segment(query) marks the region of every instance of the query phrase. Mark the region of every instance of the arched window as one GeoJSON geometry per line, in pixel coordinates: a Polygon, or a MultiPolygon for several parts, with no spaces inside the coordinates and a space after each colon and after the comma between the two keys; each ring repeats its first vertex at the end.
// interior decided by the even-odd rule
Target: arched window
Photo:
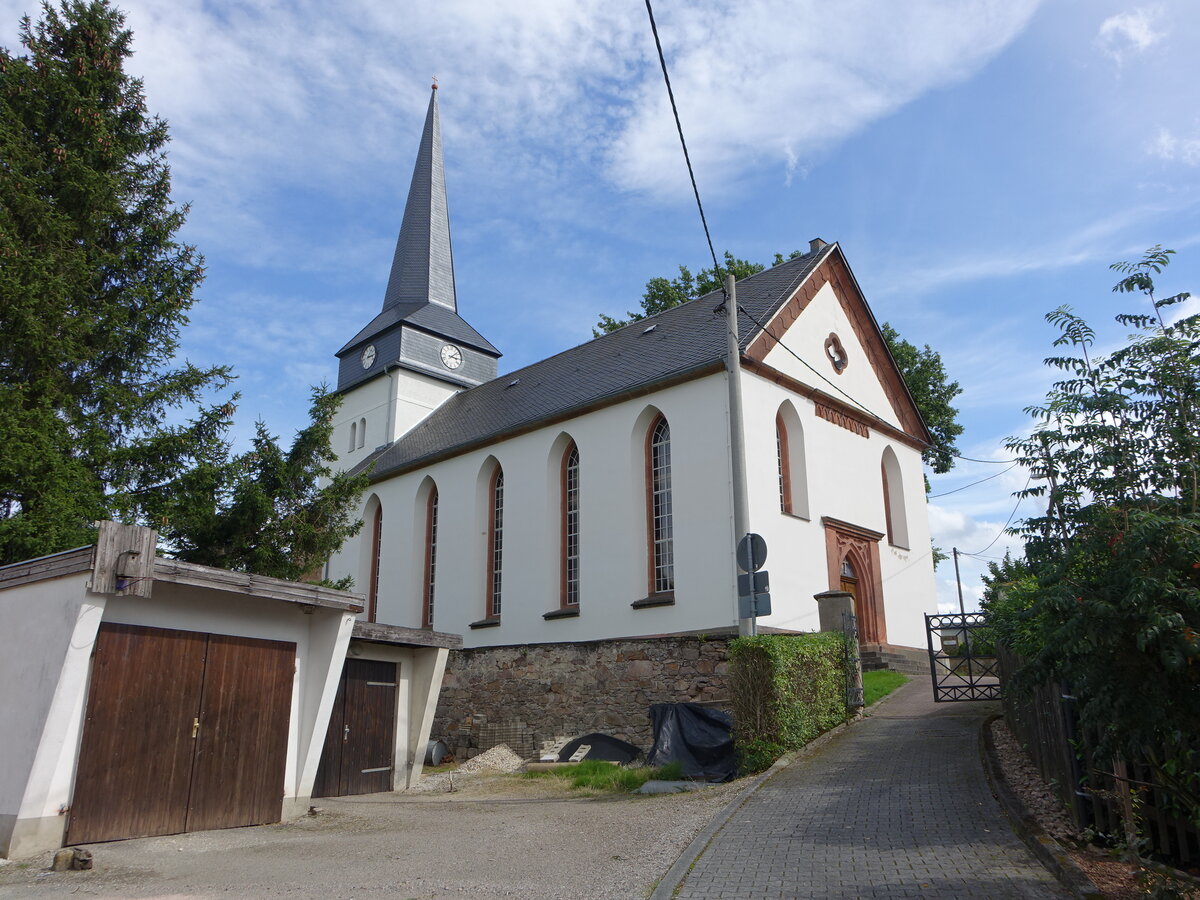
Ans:
{"type": "Polygon", "coordinates": [[[359,422],[359,427],[357,447],[360,448],[364,447],[366,436],[366,420],[364,416],[359,422]]]}
{"type": "Polygon", "coordinates": [[[580,472],[579,453],[576,444],[572,441],[564,454],[562,472],[562,607],[577,607],[579,602],[580,584],[580,472]]]}
{"type": "Polygon", "coordinates": [[[350,427],[349,451],[355,450],[357,446],[357,422],[351,422],[350,427]]]}
{"type": "Polygon", "coordinates": [[[646,463],[647,467],[648,564],[651,595],[673,592],[674,587],[673,556],[673,509],[671,485],[671,461],[670,430],[666,418],[659,415],[652,424],[647,437],[646,463]]]}
{"type": "Polygon", "coordinates": [[[777,455],[780,507],[783,513],[804,518],[809,518],[809,510],[806,469],[806,458],[803,428],[795,408],[789,400],[780,405],[775,421],[777,442],[777,455]]]}
{"type": "Polygon", "coordinates": [[[423,626],[432,627],[434,620],[435,594],[437,559],[438,497],[437,488],[435,484],[429,492],[426,508],[425,549],[423,595],[423,626]]]}
{"type": "Polygon", "coordinates": [[[382,524],[383,520],[382,505],[377,505],[372,521],[371,546],[371,568],[368,583],[367,621],[372,622],[377,621],[378,605],[378,593],[382,543],[382,524]]]}
{"type": "Polygon", "coordinates": [[[487,615],[491,618],[499,618],[501,614],[502,604],[503,510],[504,499],[504,479],[503,470],[497,465],[492,477],[489,495],[489,519],[487,565],[487,615]]]}
{"type": "Polygon", "coordinates": [[[887,537],[889,544],[906,549],[910,548],[909,542],[902,477],[898,460],[892,448],[887,446],[883,453],[881,463],[881,474],[887,537]]]}
{"type": "Polygon", "coordinates": [[[785,513],[792,514],[791,479],[787,430],[781,414],[777,414],[776,421],[778,475],[781,510],[785,513]]]}

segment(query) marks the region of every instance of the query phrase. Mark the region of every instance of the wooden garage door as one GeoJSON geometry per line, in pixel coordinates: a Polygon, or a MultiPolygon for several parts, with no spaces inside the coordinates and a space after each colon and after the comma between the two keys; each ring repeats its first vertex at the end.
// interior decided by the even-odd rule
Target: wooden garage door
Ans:
{"type": "Polygon", "coordinates": [[[389,791],[394,788],[394,758],[397,694],[397,663],[358,659],[347,659],[329,724],[312,796],[340,796],[389,791]]]}
{"type": "Polygon", "coordinates": [[[73,844],[278,821],[281,813],[292,680],[295,668],[295,644],[210,634],[104,623],[98,633],[67,838],[73,844]]]}

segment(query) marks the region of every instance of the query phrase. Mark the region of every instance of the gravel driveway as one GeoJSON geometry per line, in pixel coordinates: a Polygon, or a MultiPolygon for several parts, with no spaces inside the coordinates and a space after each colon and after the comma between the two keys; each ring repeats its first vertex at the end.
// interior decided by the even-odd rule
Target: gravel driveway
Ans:
{"type": "Polygon", "coordinates": [[[50,856],[0,865],[0,898],[94,897],[99,898],[243,898],[278,897],[347,900],[354,898],[519,898],[555,900],[644,897],[686,845],[743,785],[709,786],[697,792],[664,796],[580,799],[547,780],[493,776],[478,779],[452,794],[381,794],[321,800],[322,813],[292,823],[89,845],[95,856],[94,871],[47,873],[50,856]]]}

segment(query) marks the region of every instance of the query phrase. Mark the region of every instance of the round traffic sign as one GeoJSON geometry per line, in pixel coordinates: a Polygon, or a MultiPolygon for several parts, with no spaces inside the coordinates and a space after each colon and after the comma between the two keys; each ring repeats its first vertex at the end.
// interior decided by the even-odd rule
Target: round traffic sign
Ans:
{"type": "Polygon", "coordinates": [[[767,548],[765,540],[758,533],[748,533],[739,541],[736,551],[736,560],[740,568],[746,572],[755,572],[761,569],[765,563],[767,556],[767,548]]]}

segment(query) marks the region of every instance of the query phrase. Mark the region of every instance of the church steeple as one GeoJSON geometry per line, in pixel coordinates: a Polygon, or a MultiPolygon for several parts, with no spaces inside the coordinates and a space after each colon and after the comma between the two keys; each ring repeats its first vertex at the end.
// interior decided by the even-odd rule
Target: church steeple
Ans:
{"type": "MultiPolygon", "coordinates": [[[[429,104],[381,311],[336,353],[339,360],[338,391],[344,393],[399,369],[409,374],[393,377],[393,390],[402,391],[402,381],[415,389],[421,378],[430,378],[456,389],[475,386],[496,377],[498,350],[458,314],[444,173],[442,142],[435,82],[429,104]]],[[[397,427],[410,419],[396,409],[388,421],[397,427]]],[[[400,432],[389,431],[391,441],[400,432]]],[[[397,393],[393,403],[403,402],[397,393]]]]}
{"type": "Polygon", "coordinates": [[[457,312],[457,307],[447,201],[444,175],[443,152],[435,81],[433,87],[384,299],[383,310],[401,303],[434,302],[457,312]]]}

